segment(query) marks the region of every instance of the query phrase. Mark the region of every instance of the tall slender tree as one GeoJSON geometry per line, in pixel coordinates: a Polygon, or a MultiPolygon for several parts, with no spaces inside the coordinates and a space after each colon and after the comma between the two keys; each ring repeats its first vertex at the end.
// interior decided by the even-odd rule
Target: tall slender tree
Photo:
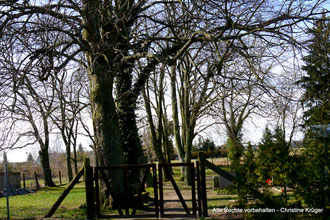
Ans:
{"type": "MultiPolygon", "coordinates": [[[[324,15],[316,22],[314,27],[310,31],[312,37],[309,46],[310,51],[308,55],[304,57],[305,65],[302,69],[306,71],[306,75],[298,82],[305,90],[302,101],[306,109],[304,115],[306,130],[304,141],[305,151],[302,158],[302,171],[298,177],[298,192],[309,206],[324,208],[325,210],[330,201],[330,191],[329,187],[330,177],[329,173],[330,165],[330,134],[329,130],[330,122],[330,57],[330,42],[329,38],[330,30],[330,25],[329,18],[324,15]]],[[[326,210],[323,215],[327,215],[326,210]]]]}
{"type": "Polygon", "coordinates": [[[330,124],[330,56],[329,58],[330,50],[330,26],[329,17],[323,15],[322,19],[317,21],[314,28],[310,30],[312,37],[309,44],[309,54],[303,58],[305,65],[302,69],[306,72],[306,75],[301,78],[298,83],[305,91],[302,100],[301,100],[306,108],[304,114],[306,125],[326,124],[330,124]]]}

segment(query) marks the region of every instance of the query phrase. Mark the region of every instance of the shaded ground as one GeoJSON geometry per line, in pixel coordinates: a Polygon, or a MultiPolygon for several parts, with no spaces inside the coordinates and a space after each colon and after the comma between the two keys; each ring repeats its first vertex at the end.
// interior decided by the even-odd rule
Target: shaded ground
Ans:
{"type": "MultiPolygon", "coordinates": [[[[163,183],[164,203],[164,214],[165,214],[164,218],[158,218],[161,219],[197,219],[193,216],[188,216],[184,210],[184,209],[171,183],[169,182],[165,182],[163,183]]],[[[133,218],[129,216],[129,217],[110,216],[112,217],[110,218],[123,219],[157,219],[155,216],[155,208],[153,202],[147,207],[146,206],[146,210],[136,213],[137,217],[133,218]]],[[[188,187],[184,187],[188,189],[181,189],[180,191],[189,209],[191,214],[192,214],[192,205],[191,188],[189,191],[188,187]]],[[[150,194],[151,198],[153,198],[153,194],[150,194]]],[[[197,200],[197,193],[196,195],[196,202],[197,200]]],[[[178,187],[181,188],[181,186],[178,187]]]]}
{"type": "MultiPolygon", "coordinates": [[[[170,181],[168,181],[163,183],[164,203],[164,217],[158,219],[199,219],[198,214],[198,208],[197,211],[197,217],[190,215],[189,217],[186,213],[170,181]]],[[[213,190],[212,186],[212,182],[208,181],[208,199],[213,203],[215,207],[224,207],[223,203],[224,204],[231,203],[235,203],[235,195],[228,195],[228,199],[219,200],[219,196],[213,190]]],[[[130,217],[120,217],[116,216],[116,219],[157,219],[155,216],[154,204],[153,204],[149,206],[148,205],[147,210],[137,213],[138,217],[134,218],[130,217]]],[[[182,195],[191,214],[193,213],[192,208],[192,201],[191,188],[183,185],[177,181],[178,186],[182,195]]],[[[212,212],[213,209],[209,209],[208,211],[209,217],[205,219],[239,219],[243,217],[239,215],[230,215],[226,213],[212,212]]],[[[196,204],[197,202],[197,189],[196,191],[196,204]]],[[[110,217],[115,217],[114,215],[110,217]]],[[[150,196],[153,198],[153,195],[150,196]]]]}

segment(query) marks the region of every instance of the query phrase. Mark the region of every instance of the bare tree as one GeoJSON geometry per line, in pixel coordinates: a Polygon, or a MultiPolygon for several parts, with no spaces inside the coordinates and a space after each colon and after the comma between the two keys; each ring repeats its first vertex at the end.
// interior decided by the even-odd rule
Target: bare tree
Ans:
{"type": "Polygon", "coordinates": [[[280,127],[290,146],[296,133],[302,123],[302,107],[299,101],[301,94],[300,90],[296,84],[296,82],[299,76],[295,70],[298,67],[291,65],[294,67],[286,67],[281,74],[279,73],[276,81],[269,90],[267,94],[269,98],[271,110],[269,119],[273,119],[273,123],[269,122],[270,124],[274,124],[274,127],[280,127]],[[290,74],[287,73],[290,72],[290,74]]]}
{"type": "Polygon", "coordinates": [[[39,154],[40,160],[43,170],[45,182],[45,185],[50,186],[55,186],[52,180],[51,170],[50,168],[48,151],[50,144],[50,135],[52,128],[50,117],[51,114],[54,109],[54,90],[49,89],[49,84],[43,83],[37,79],[24,75],[19,78],[16,76],[20,76],[17,70],[15,72],[13,66],[8,74],[12,74],[13,79],[12,84],[14,91],[10,92],[7,89],[8,99],[2,106],[2,110],[7,114],[5,120],[9,120],[11,124],[8,128],[8,133],[14,133],[14,138],[10,139],[7,139],[6,145],[8,149],[21,148],[37,144],[39,145],[39,154]],[[16,86],[17,81],[21,81],[18,89],[16,86]]]}
{"type": "Polygon", "coordinates": [[[75,174],[78,172],[76,151],[77,145],[77,140],[82,120],[79,120],[80,114],[88,105],[88,98],[86,97],[85,84],[88,82],[84,79],[85,73],[80,71],[78,67],[75,73],[69,73],[66,71],[59,76],[50,77],[54,79],[54,89],[56,92],[56,101],[57,107],[54,112],[51,116],[53,122],[59,130],[66,149],[66,160],[68,177],[70,181],[73,179],[71,164],[72,160],[74,163],[75,174]],[[73,157],[70,155],[73,149],[73,157]]]}
{"type": "MultiPolygon", "coordinates": [[[[58,2],[12,1],[2,1],[0,3],[0,26],[1,40],[8,40],[16,44],[15,51],[24,55],[20,61],[22,65],[26,67],[44,63],[40,78],[45,79],[54,74],[58,74],[60,70],[74,61],[85,65],[89,76],[91,88],[91,100],[96,148],[100,165],[114,165],[141,162],[141,146],[137,130],[135,112],[137,99],[148,76],[160,62],[165,62],[171,65],[182,56],[189,47],[200,42],[210,42],[221,41],[239,49],[243,49],[248,46],[248,36],[254,36],[268,48],[285,43],[296,43],[298,34],[294,32],[300,28],[320,13],[322,1],[266,1],[262,0],[252,1],[197,1],[193,0],[185,1],[168,1],[126,0],[100,1],[84,0],[80,1],[70,0],[62,0],[58,2]],[[181,9],[179,14],[188,17],[183,20],[167,19],[167,9],[181,9]],[[148,60],[139,72],[132,71],[137,62],[137,60],[148,60]],[[58,31],[65,35],[60,38],[49,37],[58,31]],[[183,28],[187,30],[177,35],[173,28],[183,28]],[[85,54],[87,62],[83,62],[78,58],[78,54],[85,54]],[[47,44],[37,43],[44,41],[43,34],[49,35],[47,44]],[[168,42],[168,46],[160,48],[161,42],[168,42]],[[165,29],[170,30],[171,36],[164,35],[165,29]],[[21,42],[21,38],[30,38],[25,44],[21,42]],[[195,27],[183,25],[188,22],[195,27]]],[[[121,173],[112,172],[110,176],[114,189],[116,201],[123,203],[123,197],[122,177],[121,173]]],[[[191,128],[184,142],[190,142],[192,135],[191,128]]]]}
{"type": "Polygon", "coordinates": [[[145,88],[142,92],[148,121],[151,138],[152,145],[158,159],[160,163],[170,162],[169,156],[166,149],[168,145],[168,128],[167,124],[169,123],[166,112],[165,95],[166,90],[165,79],[166,76],[165,71],[166,64],[162,64],[158,75],[156,71],[154,73],[146,83],[145,88]],[[152,116],[154,111],[156,116],[152,116]]]}

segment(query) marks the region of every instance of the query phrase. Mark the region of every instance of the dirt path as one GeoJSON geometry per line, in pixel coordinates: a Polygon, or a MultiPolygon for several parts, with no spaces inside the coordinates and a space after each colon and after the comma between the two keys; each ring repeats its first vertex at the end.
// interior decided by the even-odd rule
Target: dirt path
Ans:
{"type": "MultiPolygon", "coordinates": [[[[170,182],[166,182],[163,184],[164,200],[164,213],[165,217],[180,219],[180,218],[187,219],[195,219],[195,217],[191,216],[188,216],[184,209],[182,204],[179,199],[179,198],[170,182]]],[[[184,199],[186,204],[189,209],[191,215],[192,215],[193,211],[192,210],[192,201],[191,188],[189,187],[184,186],[183,189],[180,189],[181,194],[184,199]]],[[[183,188],[181,187],[179,186],[179,188],[183,188]]],[[[179,184],[181,183],[176,183],[179,184]]],[[[197,202],[197,197],[196,200],[197,202]]]]}
{"type": "MultiPolygon", "coordinates": [[[[196,219],[195,217],[191,215],[189,217],[186,213],[171,183],[169,182],[164,182],[163,184],[164,212],[165,217],[159,219],[179,219],[177,220],[186,219],[196,219]]],[[[180,189],[180,191],[182,195],[191,214],[192,214],[192,200],[191,191],[190,187],[183,187],[185,189],[180,189]]],[[[154,219],[158,219],[156,218],[154,216],[154,205],[152,205],[149,210],[138,213],[136,214],[140,217],[136,218],[129,218],[132,219],[137,219],[135,220],[144,219],[149,220],[154,219]]],[[[196,196],[196,202],[197,200],[197,194],[196,196]]],[[[182,186],[177,187],[182,188],[182,186]]],[[[126,219],[128,218],[124,218],[122,219],[126,219]]],[[[176,183],[179,184],[181,183],[176,183]]]]}
{"type": "MultiPolygon", "coordinates": [[[[170,181],[165,181],[167,182],[163,182],[164,216],[163,218],[157,218],[167,220],[174,219],[178,220],[189,219],[199,219],[197,211],[197,217],[187,215],[172,185],[170,181]]],[[[155,216],[155,208],[153,203],[148,207],[146,207],[146,210],[138,212],[134,218],[130,217],[122,217],[118,218],[118,216],[113,216],[113,219],[122,219],[129,220],[127,219],[142,220],[140,219],[149,220],[157,220],[155,216]]],[[[177,183],[181,193],[191,214],[192,214],[192,201],[191,188],[188,186],[183,186],[181,182],[175,182],[177,183]]],[[[242,216],[228,215],[224,213],[214,213],[209,208],[208,213],[210,217],[205,219],[242,219],[242,216]]],[[[217,196],[209,186],[208,192],[208,196],[212,201],[212,196],[217,196]]],[[[196,191],[196,204],[197,202],[197,189],[196,191]]],[[[230,200],[226,200],[227,204],[231,202],[230,200]]],[[[149,195],[153,198],[153,194],[149,195]]]]}

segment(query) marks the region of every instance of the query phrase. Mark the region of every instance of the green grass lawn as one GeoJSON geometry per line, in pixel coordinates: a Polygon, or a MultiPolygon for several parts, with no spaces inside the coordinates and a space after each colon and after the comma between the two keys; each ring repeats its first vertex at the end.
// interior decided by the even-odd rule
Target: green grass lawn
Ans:
{"type": "MultiPolygon", "coordinates": [[[[13,219],[23,219],[40,218],[46,215],[52,206],[65,189],[66,185],[58,187],[43,187],[35,193],[24,195],[9,197],[10,213],[10,217],[13,219]]],[[[86,215],[86,212],[84,208],[80,209],[81,205],[86,203],[85,190],[84,182],[77,184],[65,199],[52,217],[59,218],[85,219],[86,215]]],[[[234,205],[238,205],[238,197],[235,190],[228,188],[220,190],[213,190],[213,176],[218,175],[210,169],[206,169],[207,185],[208,209],[230,207],[234,205]]],[[[180,190],[190,190],[191,186],[185,185],[181,179],[180,181],[181,173],[179,167],[173,167],[173,176],[180,190]]],[[[7,217],[6,206],[6,198],[0,198],[0,219],[7,217]]],[[[288,205],[297,202],[293,192],[288,192],[288,205]]],[[[106,214],[118,214],[117,210],[112,210],[101,208],[101,213],[106,214]]],[[[35,180],[26,180],[26,186],[28,189],[31,184],[35,184],[35,180]]],[[[154,194],[152,187],[148,187],[146,190],[152,198],[154,194]]],[[[283,197],[282,193],[272,194],[276,197],[283,197]]],[[[256,201],[250,200],[249,205],[255,205],[256,201]]],[[[39,179],[39,184],[43,185],[43,180],[39,179]]],[[[228,170],[228,167],[223,167],[223,169],[228,170]]],[[[55,178],[55,182],[59,182],[55,178]]],[[[137,211],[138,213],[142,211],[137,211]]]]}
{"type": "MultiPolygon", "coordinates": [[[[14,219],[21,218],[29,218],[42,217],[46,215],[52,206],[59,197],[64,190],[66,186],[59,187],[44,187],[39,190],[35,193],[28,194],[24,195],[13,196],[9,197],[10,217],[14,219]]],[[[79,206],[86,202],[85,191],[84,183],[80,183],[73,188],[69,194],[64,200],[58,209],[53,216],[59,218],[67,218],[84,219],[86,215],[85,209],[79,209],[79,206]]],[[[0,218],[4,218],[7,217],[6,206],[6,198],[2,197],[4,198],[0,198],[0,218]]]]}

